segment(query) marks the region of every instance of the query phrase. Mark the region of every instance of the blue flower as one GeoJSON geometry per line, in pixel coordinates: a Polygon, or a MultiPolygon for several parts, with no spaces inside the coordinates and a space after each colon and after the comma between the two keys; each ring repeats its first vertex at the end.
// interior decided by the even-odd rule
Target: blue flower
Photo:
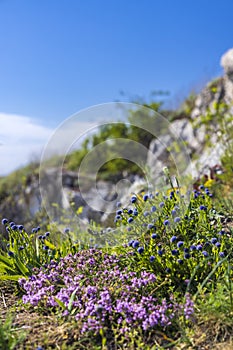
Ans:
{"type": "Polygon", "coordinates": [[[160,208],[164,207],[165,203],[164,205],[164,202],[160,202],[159,205],[160,208]]]}
{"type": "Polygon", "coordinates": [[[162,256],[164,253],[164,251],[162,250],[158,250],[157,252],[159,256],[162,256]]]}
{"type": "Polygon", "coordinates": [[[156,206],[152,206],[151,208],[151,212],[155,212],[156,210],[156,206]]]}
{"type": "Polygon", "coordinates": [[[131,247],[133,245],[134,241],[133,239],[128,242],[128,246],[131,247]]]}
{"type": "Polygon", "coordinates": [[[224,235],[225,233],[224,229],[223,231],[222,229],[219,233],[218,231],[218,235],[224,235]]]}
{"type": "Polygon", "coordinates": [[[18,228],[21,232],[24,228],[24,226],[22,225],[18,225],[18,228]]]}
{"type": "Polygon", "coordinates": [[[154,256],[150,256],[150,262],[154,262],[155,258],[154,256]]]}
{"type": "Polygon", "coordinates": [[[191,251],[196,250],[198,248],[194,245],[191,245],[190,248],[191,251]]]}
{"type": "Polygon", "coordinates": [[[151,236],[152,239],[155,239],[159,236],[155,233],[153,233],[151,236]]]}
{"type": "Polygon", "coordinates": [[[214,244],[217,242],[217,238],[215,237],[214,236],[211,240],[211,243],[214,244]]]}
{"type": "Polygon", "coordinates": [[[219,242],[218,242],[214,245],[218,248],[222,247],[221,246],[221,243],[219,242]]]}
{"type": "Polygon", "coordinates": [[[179,223],[181,221],[180,217],[175,217],[174,220],[175,223],[179,223]]]}
{"type": "Polygon", "coordinates": [[[204,188],[204,185],[200,185],[199,188],[201,190],[205,189],[204,188]]]}
{"type": "Polygon", "coordinates": [[[128,209],[128,213],[129,215],[133,214],[133,210],[132,209],[128,209]]]}
{"type": "Polygon", "coordinates": [[[155,225],[151,223],[150,223],[147,225],[148,229],[155,229],[155,225]]]}
{"type": "Polygon", "coordinates": [[[137,250],[139,254],[142,254],[144,250],[144,248],[143,247],[139,247],[137,250]]]}
{"type": "Polygon", "coordinates": [[[202,249],[202,245],[200,244],[199,243],[196,247],[197,250],[201,251],[202,249]]]}
{"type": "Polygon", "coordinates": [[[183,246],[184,244],[184,242],[183,241],[179,241],[177,244],[178,249],[179,248],[183,246]]]}
{"type": "Polygon", "coordinates": [[[165,220],[164,223],[165,227],[166,226],[170,225],[170,221],[169,220],[165,220]]]}
{"type": "Polygon", "coordinates": [[[170,240],[171,243],[173,243],[177,240],[177,236],[172,236],[170,240]]]}
{"type": "Polygon", "coordinates": [[[202,254],[206,257],[210,256],[209,255],[207,251],[202,251],[202,254]]]}
{"type": "Polygon", "coordinates": [[[178,253],[179,253],[177,249],[174,249],[171,251],[172,255],[176,256],[174,255],[178,255],[178,253]]]}
{"type": "Polygon", "coordinates": [[[172,216],[175,216],[176,214],[176,210],[174,208],[171,212],[172,216]]]}
{"type": "Polygon", "coordinates": [[[46,245],[44,245],[43,248],[43,250],[48,250],[50,248],[46,245]]]}
{"type": "Polygon", "coordinates": [[[165,271],[166,273],[170,273],[171,271],[171,269],[170,268],[166,268],[165,271]]]}
{"type": "Polygon", "coordinates": [[[184,256],[185,259],[189,259],[190,258],[190,254],[189,253],[185,253],[184,256]]]}
{"type": "Polygon", "coordinates": [[[200,208],[200,210],[202,210],[206,211],[207,209],[207,207],[203,205],[201,205],[200,208]]]}
{"type": "Polygon", "coordinates": [[[182,259],[178,259],[177,262],[182,265],[184,263],[182,259]]]}
{"type": "Polygon", "coordinates": [[[45,237],[48,237],[50,234],[50,232],[46,232],[45,235],[45,237]]]}
{"type": "Polygon", "coordinates": [[[8,223],[8,219],[4,218],[2,220],[2,224],[5,225],[8,223]]]}
{"type": "Polygon", "coordinates": [[[116,211],[117,216],[118,215],[121,215],[122,214],[122,210],[120,209],[116,211]]]}
{"type": "Polygon", "coordinates": [[[149,211],[145,211],[144,214],[145,217],[150,215],[150,212],[149,211]]]}
{"type": "Polygon", "coordinates": [[[184,252],[187,253],[189,253],[189,248],[184,248],[184,252]]]}
{"type": "Polygon", "coordinates": [[[143,196],[143,200],[146,202],[148,199],[148,195],[147,194],[143,196]]]}
{"type": "Polygon", "coordinates": [[[69,228],[65,228],[64,230],[65,231],[63,232],[68,234],[70,231],[70,229],[69,228]]]}
{"type": "Polygon", "coordinates": [[[131,197],[131,203],[135,203],[137,201],[137,197],[135,195],[131,197]]]}
{"type": "Polygon", "coordinates": [[[128,223],[132,223],[133,222],[133,218],[131,217],[129,217],[127,221],[128,223]]]}
{"type": "Polygon", "coordinates": [[[225,256],[225,253],[223,252],[219,252],[219,256],[222,258],[226,257],[225,256]]]}
{"type": "Polygon", "coordinates": [[[133,215],[136,216],[138,215],[138,213],[137,209],[134,209],[133,211],[133,215]]]}
{"type": "Polygon", "coordinates": [[[139,241],[137,240],[135,240],[132,245],[134,247],[132,248],[137,248],[139,245],[139,241]]]}
{"type": "Polygon", "coordinates": [[[15,254],[11,251],[8,251],[8,255],[11,257],[15,256],[13,255],[15,254]]]}
{"type": "Polygon", "coordinates": [[[19,251],[22,251],[24,248],[24,246],[20,246],[19,249],[19,251]]]}

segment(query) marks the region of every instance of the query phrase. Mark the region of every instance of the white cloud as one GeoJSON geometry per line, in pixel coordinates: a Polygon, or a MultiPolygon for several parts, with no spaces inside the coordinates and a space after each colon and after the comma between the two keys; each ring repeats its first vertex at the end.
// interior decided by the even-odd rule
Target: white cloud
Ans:
{"type": "Polygon", "coordinates": [[[97,125],[93,122],[78,121],[78,118],[68,119],[63,122],[58,128],[54,130],[40,124],[37,120],[24,116],[10,114],[0,113],[0,176],[5,175],[18,168],[25,165],[35,157],[40,160],[42,151],[45,151],[48,157],[54,154],[66,154],[69,150],[73,149],[73,143],[81,137],[84,138],[90,135],[89,132],[92,133],[90,129],[97,125]]]}
{"type": "Polygon", "coordinates": [[[0,113],[0,176],[5,175],[18,168],[28,163],[34,157],[40,158],[43,150],[44,159],[56,154],[66,154],[79,146],[82,141],[97,131],[99,125],[114,122],[118,120],[125,120],[128,110],[133,108],[133,104],[125,104],[111,103],[96,106],[89,108],[78,113],[65,120],[59,125],[57,129],[52,129],[43,125],[37,119],[24,116],[12,114],[0,113]]]}
{"type": "Polygon", "coordinates": [[[0,113],[0,176],[5,175],[30,161],[32,157],[36,156],[40,157],[41,151],[51,135],[53,130],[41,125],[36,121],[31,118],[23,116],[10,114],[0,113]]]}

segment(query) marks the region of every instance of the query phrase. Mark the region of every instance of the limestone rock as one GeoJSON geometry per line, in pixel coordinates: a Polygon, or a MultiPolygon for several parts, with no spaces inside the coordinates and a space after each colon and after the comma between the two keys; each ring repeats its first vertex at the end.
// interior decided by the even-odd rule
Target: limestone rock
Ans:
{"type": "Polygon", "coordinates": [[[222,56],[221,60],[221,64],[224,69],[225,74],[224,78],[225,98],[226,102],[231,103],[233,102],[233,48],[229,50],[222,56]]]}
{"type": "Polygon", "coordinates": [[[163,172],[163,168],[166,164],[166,159],[167,161],[169,153],[168,149],[172,144],[173,140],[171,136],[172,135],[166,134],[168,135],[162,135],[160,138],[152,140],[150,145],[149,148],[147,158],[147,165],[150,171],[152,177],[154,181],[161,176],[163,172]]]}
{"type": "Polygon", "coordinates": [[[221,58],[221,65],[224,69],[225,73],[229,79],[233,81],[233,48],[231,49],[229,49],[221,58]]]}

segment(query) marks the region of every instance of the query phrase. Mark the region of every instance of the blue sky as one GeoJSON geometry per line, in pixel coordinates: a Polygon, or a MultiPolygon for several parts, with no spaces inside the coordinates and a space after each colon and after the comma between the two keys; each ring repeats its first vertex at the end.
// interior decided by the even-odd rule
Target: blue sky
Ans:
{"type": "MultiPolygon", "coordinates": [[[[233,46],[233,0],[212,1],[206,0],[133,0],[4,0],[0,0],[0,115],[7,116],[10,124],[13,117],[18,116],[25,122],[29,120],[33,125],[47,129],[47,133],[43,131],[44,137],[60,123],[68,117],[81,109],[97,104],[118,100],[127,101],[136,95],[142,96],[149,100],[151,90],[170,90],[169,102],[177,104],[191,89],[199,89],[209,80],[223,73],[219,64],[220,58],[225,51],[233,46]],[[124,91],[126,95],[122,96],[119,91],[124,91]]],[[[8,136],[2,133],[2,139],[8,136]]]]}

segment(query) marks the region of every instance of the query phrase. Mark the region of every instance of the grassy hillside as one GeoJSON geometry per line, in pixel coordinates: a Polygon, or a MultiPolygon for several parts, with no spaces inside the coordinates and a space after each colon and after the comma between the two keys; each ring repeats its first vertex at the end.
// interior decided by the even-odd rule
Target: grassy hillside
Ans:
{"type": "MultiPolygon", "coordinates": [[[[2,219],[0,234],[7,238],[1,240],[0,259],[0,284],[1,288],[0,311],[0,349],[91,349],[95,350],[136,349],[233,349],[233,204],[232,163],[233,159],[232,140],[228,134],[228,146],[222,160],[223,172],[210,178],[203,177],[197,181],[190,180],[191,191],[179,187],[173,188],[169,169],[164,169],[164,175],[172,187],[167,190],[158,189],[154,192],[130,195],[128,207],[117,204],[114,221],[107,230],[90,224],[86,230],[77,227],[73,231],[69,229],[70,220],[66,218],[62,225],[63,233],[41,213],[29,230],[23,226],[24,218],[18,223],[11,221],[10,217],[2,219]]],[[[29,166],[1,180],[2,199],[9,198],[13,201],[16,192],[22,191],[22,186],[17,185],[19,178],[24,187],[32,178],[32,174],[38,177],[38,166],[29,166]]],[[[123,132],[128,135],[131,131],[122,124],[120,130],[105,128],[89,142],[97,144],[105,137],[114,132],[113,136],[123,132]]],[[[116,167],[107,164],[101,174],[115,176],[114,170],[121,170],[119,162],[116,167]]],[[[75,153],[67,158],[67,169],[73,157],[80,160],[84,153],[75,153]]],[[[150,135],[143,135],[143,142],[148,143],[150,135]]],[[[133,130],[135,139],[141,135],[137,130],[133,130]]],[[[87,142],[80,152],[88,151],[87,142]]],[[[134,167],[129,163],[129,171],[134,167]]]]}

